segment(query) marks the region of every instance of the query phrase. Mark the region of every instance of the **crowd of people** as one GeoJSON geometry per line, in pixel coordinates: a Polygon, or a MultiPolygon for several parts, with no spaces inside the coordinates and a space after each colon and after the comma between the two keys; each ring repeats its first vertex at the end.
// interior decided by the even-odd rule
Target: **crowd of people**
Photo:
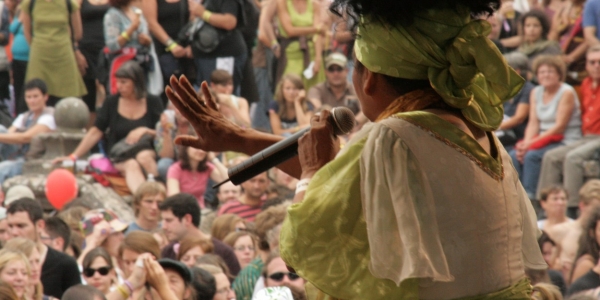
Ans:
{"type": "MultiPolygon", "coordinates": [[[[205,80],[221,114],[240,127],[289,136],[309,126],[312,117],[321,110],[347,106],[356,116],[355,131],[339,140],[343,144],[367,122],[352,83],[355,26],[328,11],[328,0],[76,0],[3,0],[0,11],[0,99],[10,120],[0,127],[0,182],[21,174],[31,140],[37,135],[57,130],[53,108],[63,97],[81,98],[91,113],[84,138],[68,156],[54,158],[53,164],[87,159],[95,172],[124,178],[120,190],[133,196],[134,222],[126,223],[110,210],[86,207],[83,193],[54,216],[46,215],[31,191],[20,185],[5,191],[4,208],[0,208],[0,299],[305,299],[314,287],[288,269],[279,254],[279,234],[298,181],[276,167],[237,186],[227,182],[214,191],[211,186],[227,178],[227,169],[248,157],[238,152],[210,152],[174,143],[177,136],[197,134],[182,113],[169,102],[163,90],[171,75],[186,75],[197,89],[205,80]],[[208,52],[188,39],[194,24],[203,22],[217,29],[219,44],[208,52]]],[[[538,241],[549,269],[545,271],[528,270],[537,299],[583,298],[600,294],[600,180],[588,178],[585,161],[600,160],[600,108],[596,104],[600,74],[600,0],[504,0],[496,14],[482,16],[491,26],[489,37],[503,54],[508,64],[527,80],[519,93],[504,104],[504,118],[496,134],[507,151],[538,216],[538,226],[544,233],[538,241]]]]}

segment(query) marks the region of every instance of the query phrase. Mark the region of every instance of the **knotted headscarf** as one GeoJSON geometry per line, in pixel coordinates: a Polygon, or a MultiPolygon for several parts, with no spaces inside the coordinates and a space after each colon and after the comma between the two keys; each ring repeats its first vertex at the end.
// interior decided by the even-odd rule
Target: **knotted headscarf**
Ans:
{"type": "Polygon", "coordinates": [[[487,21],[471,19],[469,10],[464,7],[459,7],[455,9],[431,10],[417,13],[413,24],[407,27],[385,24],[363,18],[359,25],[358,37],[355,44],[355,53],[358,60],[370,71],[400,78],[420,80],[428,79],[434,89],[448,105],[460,109],[464,117],[480,129],[490,131],[497,129],[503,118],[503,109],[502,102],[509,99],[518,93],[524,83],[523,79],[507,64],[502,55],[492,41],[487,38],[491,28],[487,21]]]}

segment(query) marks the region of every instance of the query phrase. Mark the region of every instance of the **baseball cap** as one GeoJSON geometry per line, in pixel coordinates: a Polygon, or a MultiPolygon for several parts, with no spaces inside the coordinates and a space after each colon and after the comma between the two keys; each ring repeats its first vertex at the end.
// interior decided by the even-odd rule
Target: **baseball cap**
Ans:
{"type": "Polygon", "coordinates": [[[347,60],[346,56],[340,53],[335,52],[330,54],[325,58],[325,67],[328,68],[333,65],[337,65],[344,68],[347,66],[347,60]]]}
{"type": "Polygon", "coordinates": [[[188,284],[192,282],[192,275],[190,269],[184,264],[178,261],[171,259],[167,258],[163,258],[158,260],[158,263],[164,268],[162,269],[167,269],[172,270],[176,272],[183,278],[184,282],[188,283],[188,284]]]}
{"type": "Polygon", "coordinates": [[[128,224],[119,219],[117,215],[112,211],[105,209],[95,209],[89,211],[85,214],[83,219],[81,223],[81,229],[85,236],[87,236],[92,233],[95,225],[96,224],[104,220],[108,222],[111,228],[111,232],[121,232],[128,228],[128,224]]]}
{"type": "Polygon", "coordinates": [[[28,198],[35,199],[35,196],[32,190],[28,187],[24,185],[16,185],[10,188],[9,188],[5,196],[4,205],[6,207],[7,207],[13,202],[20,199],[24,198],[28,198]]]}

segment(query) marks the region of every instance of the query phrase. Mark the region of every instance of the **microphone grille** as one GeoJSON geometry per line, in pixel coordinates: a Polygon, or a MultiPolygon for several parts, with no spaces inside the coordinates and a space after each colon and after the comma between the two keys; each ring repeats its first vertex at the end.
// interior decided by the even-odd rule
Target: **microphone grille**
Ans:
{"type": "Polygon", "coordinates": [[[355,117],[353,112],[349,108],[343,107],[335,107],[332,111],[333,123],[334,135],[344,135],[350,132],[354,128],[355,124],[355,117]]]}

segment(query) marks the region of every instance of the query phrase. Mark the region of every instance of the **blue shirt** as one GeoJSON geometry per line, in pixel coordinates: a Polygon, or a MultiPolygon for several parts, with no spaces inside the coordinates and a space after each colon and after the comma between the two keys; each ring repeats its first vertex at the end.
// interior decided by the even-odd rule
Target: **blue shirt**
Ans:
{"type": "Polygon", "coordinates": [[[600,0],[588,0],[585,4],[583,12],[583,28],[590,27],[596,27],[596,37],[600,39],[600,0]]]}
{"type": "Polygon", "coordinates": [[[13,55],[14,60],[24,61],[28,61],[30,48],[25,38],[23,26],[18,17],[14,17],[12,22],[10,25],[10,31],[14,36],[11,50],[13,55]]]}

